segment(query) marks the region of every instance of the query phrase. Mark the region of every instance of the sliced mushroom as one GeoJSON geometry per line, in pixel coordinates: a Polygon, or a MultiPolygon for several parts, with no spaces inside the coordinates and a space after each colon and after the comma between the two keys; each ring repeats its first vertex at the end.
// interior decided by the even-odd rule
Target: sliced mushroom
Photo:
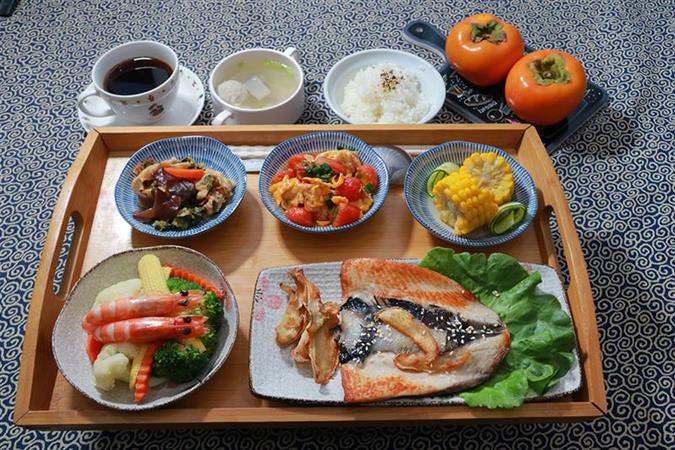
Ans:
{"type": "Polygon", "coordinates": [[[431,362],[428,362],[425,354],[420,352],[412,353],[403,353],[399,354],[394,357],[394,362],[397,367],[403,371],[416,372],[439,373],[448,372],[458,368],[465,364],[470,357],[470,353],[465,351],[459,351],[455,352],[451,352],[441,355],[431,362]]]}
{"type": "Polygon", "coordinates": [[[283,347],[295,342],[299,339],[306,325],[306,310],[303,304],[299,300],[297,291],[285,283],[280,284],[281,289],[285,291],[288,296],[287,308],[281,321],[276,328],[276,340],[277,344],[283,347]]]}
{"type": "Polygon", "coordinates": [[[134,192],[139,192],[145,187],[145,182],[153,180],[154,176],[156,172],[160,167],[160,163],[156,163],[150,165],[145,168],[132,180],[131,187],[134,192]]]}
{"type": "Polygon", "coordinates": [[[425,359],[429,364],[438,357],[440,351],[437,343],[428,327],[415,319],[410,312],[398,307],[392,307],[383,309],[375,315],[376,319],[392,327],[401,333],[411,338],[424,354],[425,359]]]}

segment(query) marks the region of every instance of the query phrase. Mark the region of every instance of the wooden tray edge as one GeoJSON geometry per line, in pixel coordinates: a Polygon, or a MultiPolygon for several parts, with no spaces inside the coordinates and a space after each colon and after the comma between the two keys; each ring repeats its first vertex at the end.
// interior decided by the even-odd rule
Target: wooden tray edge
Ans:
{"type": "MultiPolygon", "coordinates": [[[[407,421],[426,421],[443,420],[477,422],[507,422],[513,420],[581,420],[605,415],[607,411],[597,326],[588,276],[585,270],[585,264],[570,212],[555,170],[535,129],[528,125],[447,125],[440,124],[404,127],[396,126],[359,126],[349,125],[333,126],[319,125],[216,127],[155,127],[151,129],[143,127],[125,128],[126,133],[151,133],[155,131],[174,134],[212,134],[224,131],[230,133],[258,131],[273,129],[282,133],[300,133],[330,129],[366,132],[371,129],[381,132],[404,128],[418,133],[427,130],[441,131],[471,128],[477,130],[504,130],[519,131],[523,134],[517,145],[527,142],[540,148],[537,156],[544,168],[547,178],[557,183],[559,192],[554,196],[563,202],[555,211],[559,222],[563,216],[572,225],[561,229],[561,233],[572,234],[572,242],[564,246],[565,258],[569,260],[568,253],[580,257],[583,264],[583,279],[576,285],[584,312],[592,312],[594,323],[589,328],[592,352],[584,354],[584,372],[590,371],[593,375],[589,380],[589,401],[561,403],[545,403],[550,406],[542,410],[543,416],[530,415],[528,403],[520,408],[518,413],[510,417],[496,417],[504,410],[497,410],[496,414],[478,415],[475,410],[458,411],[442,414],[428,414],[423,411],[417,416],[411,419],[410,407],[400,407],[405,417],[398,417],[386,420],[407,421]],[[579,411],[570,413],[568,408],[579,406],[579,411]],[[565,408],[551,406],[565,404],[565,408]]],[[[85,411],[63,411],[55,412],[44,409],[31,409],[31,386],[35,384],[35,353],[38,343],[41,315],[51,288],[49,277],[58,259],[58,253],[68,220],[74,208],[71,197],[85,164],[89,160],[95,145],[105,145],[106,135],[117,135],[123,130],[118,128],[107,128],[90,132],[66,178],[56,205],[41,258],[29,312],[23,348],[13,421],[19,426],[45,428],[58,426],[73,427],[94,427],[128,425],[129,417],[107,421],[108,415],[99,410],[92,410],[94,416],[107,418],[99,422],[92,421],[84,415],[85,411]],[[59,426],[46,420],[60,421],[59,426]]],[[[259,408],[240,408],[228,409],[179,410],[175,411],[205,412],[207,416],[203,423],[220,424],[226,418],[233,423],[252,423],[259,420],[248,420],[240,417],[240,413],[252,410],[258,412],[251,415],[259,419],[263,418],[259,408]]],[[[192,422],[176,420],[171,413],[168,420],[153,418],[147,422],[140,421],[134,426],[142,426],[150,424],[187,424],[192,422]]],[[[273,423],[293,423],[306,422],[307,409],[299,408],[305,416],[287,420],[271,417],[262,421],[273,423]]],[[[370,422],[357,416],[353,418],[327,417],[326,422],[370,422]]],[[[296,409],[285,407],[263,408],[283,417],[296,409]]],[[[84,245],[77,250],[81,255],[76,257],[75,265],[80,264],[86,245],[86,235],[84,245]]],[[[393,414],[382,414],[387,417],[393,414]]]]}
{"type": "Polygon", "coordinates": [[[385,423],[417,423],[450,422],[457,424],[520,423],[524,420],[538,422],[581,421],[603,417],[604,413],[594,402],[578,402],[573,404],[541,402],[528,404],[509,411],[510,415],[505,418],[503,410],[472,409],[465,406],[452,408],[441,406],[397,407],[313,407],[309,406],[297,407],[241,408],[185,409],[165,409],[129,415],[99,410],[65,411],[54,412],[46,411],[29,411],[16,421],[16,425],[29,428],[48,429],[148,428],[147,427],[212,425],[231,426],[252,424],[287,425],[301,424],[317,426],[333,424],[359,425],[385,423]],[[307,422],[308,411],[321,420],[307,422]],[[195,417],[199,417],[199,422],[194,422],[195,417]]]}
{"type": "Polygon", "coordinates": [[[531,127],[524,132],[523,139],[523,145],[529,145],[538,150],[535,155],[538,166],[543,169],[532,176],[542,178],[542,182],[550,187],[550,195],[544,195],[542,208],[551,208],[555,213],[563,246],[563,256],[567,262],[567,266],[570,274],[570,284],[566,292],[572,313],[578,344],[580,339],[584,340],[584,352],[579,348],[583,375],[582,387],[588,386],[588,400],[606,414],[607,407],[598,330],[592,291],[583,253],[569,206],[561,185],[560,180],[549,156],[535,128],[531,127]],[[579,323],[574,318],[584,317],[585,327],[579,329],[579,323]]]}

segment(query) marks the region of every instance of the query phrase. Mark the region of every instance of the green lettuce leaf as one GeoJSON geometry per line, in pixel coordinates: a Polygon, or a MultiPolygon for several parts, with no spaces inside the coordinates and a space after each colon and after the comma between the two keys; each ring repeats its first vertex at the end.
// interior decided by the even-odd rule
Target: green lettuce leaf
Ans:
{"type": "Polygon", "coordinates": [[[471,406],[481,406],[491,408],[511,408],[520,406],[524,398],[528,391],[528,378],[525,369],[507,370],[500,368],[489,381],[480,386],[480,390],[474,389],[460,394],[467,404],[471,406]]]}
{"type": "Polygon", "coordinates": [[[455,253],[452,249],[434,248],[420,261],[420,266],[439,272],[453,279],[472,292],[482,303],[495,311],[507,326],[511,336],[511,349],[490,380],[460,395],[470,407],[509,408],[520,406],[529,392],[541,395],[554,386],[571,367],[574,362],[573,350],[576,344],[570,317],[562,310],[558,301],[553,295],[535,295],[535,288],[541,281],[541,275],[537,272],[530,274],[513,258],[505,254],[495,253],[488,257],[483,254],[455,253]]]}

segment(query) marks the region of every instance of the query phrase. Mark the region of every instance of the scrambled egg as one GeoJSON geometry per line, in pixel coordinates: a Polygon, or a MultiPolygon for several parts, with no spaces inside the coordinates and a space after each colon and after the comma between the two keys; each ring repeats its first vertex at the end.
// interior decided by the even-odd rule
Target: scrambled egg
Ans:
{"type": "MultiPolygon", "coordinates": [[[[344,183],[345,175],[341,173],[334,173],[327,182],[320,178],[304,177],[300,179],[286,175],[282,180],[270,185],[269,190],[276,204],[284,211],[293,207],[302,206],[315,217],[317,225],[322,226],[330,225],[332,221],[331,212],[332,205],[337,206],[350,203],[358,207],[365,214],[371,207],[373,203],[372,195],[367,194],[357,200],[350,201],[345,197],[338,195],[334,195],[337,189],[344,183]]],[[[355,152],[350,150],[330,150],[319,154],[313,161],[321,157],[336,161],[343,165],[348,174],[356,175],[358,169],[362,164],[355,152]]]]}
{"type": "Polygon", "coordinates": [[[327,183],[315,178],[305,178],[305,183],[300,182],[297,178],[292,178],[284,177],[283,180],[270,186],[269,190],[272,195],[274,200],[284,211],[291,207],[302,205],[309,211],[313,213],[318,220],[325,220],[329,219],[329,215],[327,203],[330,197],[331,191],[333,187],[333,183],[327,183]]]}

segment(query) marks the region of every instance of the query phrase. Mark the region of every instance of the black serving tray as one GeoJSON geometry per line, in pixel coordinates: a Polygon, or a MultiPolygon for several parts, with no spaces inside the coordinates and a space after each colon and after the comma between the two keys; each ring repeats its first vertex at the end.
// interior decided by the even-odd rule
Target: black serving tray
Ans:
{"type": "MultiPolygon", "coordinates": [[[[439,71],[446,81],[447,89],[446,102],[451,109],[471,122],[484,123],[521,123],[520,119],[511,112],[504,99],[503,92],[504,86],[500,84],[486,88],[477,87],[470,84],[450,68],[445,53],[445,42],[446,38],[437,28],[425,21],[418,20],[408,23],[403,30],[406,40],[428,49],[441,56],[445,62],[439,71]]],[[[606,91],[593,82],[588,81],[585,97],[579,107],[564,120],[556,124],[548,126],[536,126],[538,132],[549,153],[553,152],[559,145],[585,123],[600,109],[608,103],[608,97],[606,91]]],[[[526,53],[533,51],[531,47],[525,46],[526,53]]]]}

